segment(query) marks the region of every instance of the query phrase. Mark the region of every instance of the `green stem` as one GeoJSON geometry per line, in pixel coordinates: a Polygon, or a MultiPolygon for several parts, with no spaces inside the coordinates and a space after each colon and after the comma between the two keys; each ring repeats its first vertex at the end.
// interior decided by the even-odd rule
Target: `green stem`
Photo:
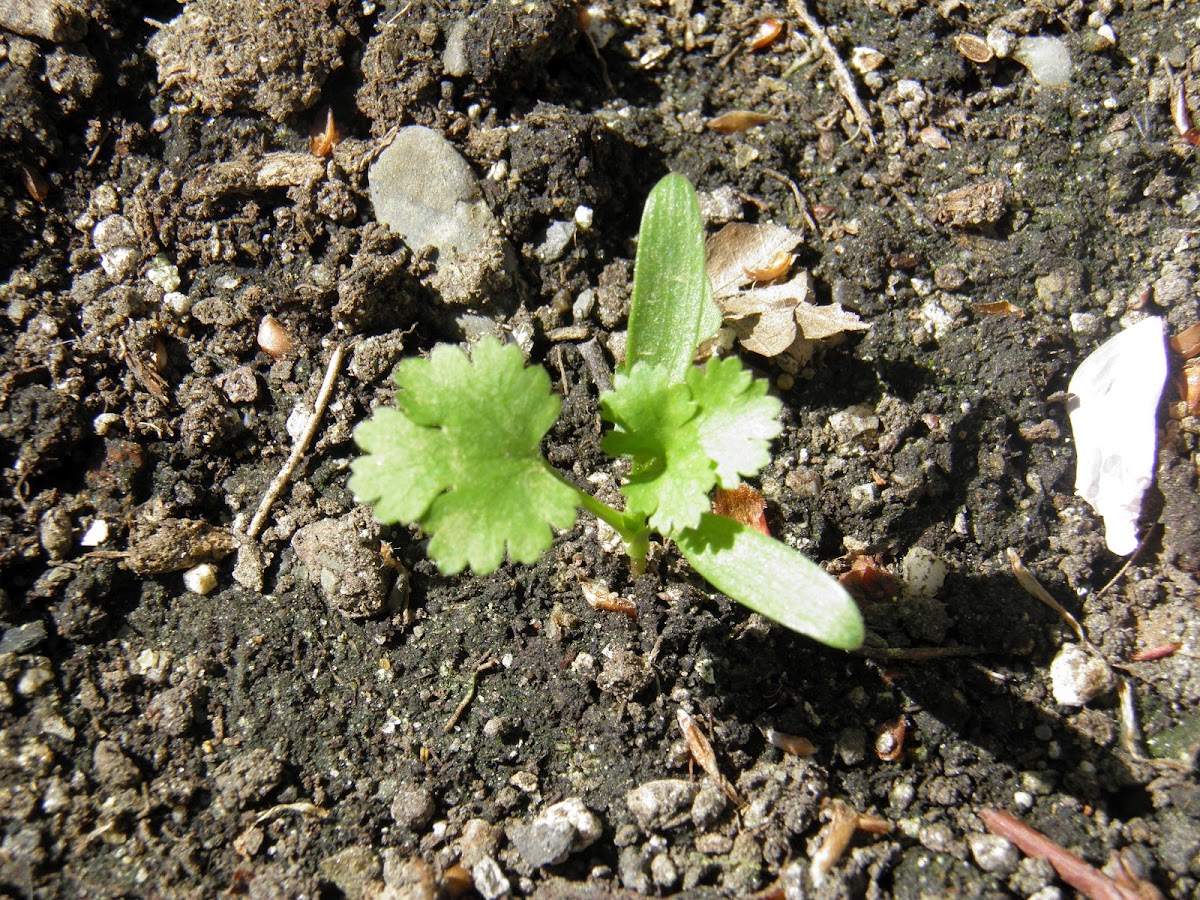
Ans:
{"type": "Polygon", "coordinates": [[[649,535],[645,520],[617,510],[576,487],[551,467],[546,467],[561,481],[573,489],[576,493],[579,505],[614,529],[622,539],[636,571],[643,572],[648,551],[649,535]]]}

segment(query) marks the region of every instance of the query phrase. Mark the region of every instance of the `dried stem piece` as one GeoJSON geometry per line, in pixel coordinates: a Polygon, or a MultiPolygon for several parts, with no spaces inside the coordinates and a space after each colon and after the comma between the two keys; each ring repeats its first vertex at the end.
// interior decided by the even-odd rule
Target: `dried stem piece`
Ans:
{"type": "Polygon", "coordinates": [[[1012,842],[1027,856],[1044,857],[1049,860],[1062,879],[1091,900],[1145,900],[1139,893],[1124,887],[1046,836],[1002,810],[984,809],[979,814],[989,831],[1012,842]]]}
{"type": "Polygon", "coordinates": [[[315,401],[311,417],[301,437],[296,441],[288,458],[279,472],[268,487],[246,532],[246,536],[255,541],[261,533],[274,503],[298,467],[303,456],[310,446],[329,403],[345,355],[345,345],[338,343],[331,354],[324,378],[315,401]]]}
{"type": "Polygon", "coordinates": [[[946,646],[944,647],[894,648],[884,647],[862,647],[848,652],[853,655],[865,658],[886,661],[919,662],[941,659],[977,656],[982,655],[984,651],[980,648],[969,646],[946,646]]]}
{"type": "Polygon", "coordinates": [[[449,734],[457,724],[475,697],[480,676],[485,673],[500,666],[500,662],[494,658],[489,658],[477,666],[471,676],[467,692],[443,727],[443,732],[449,734]]]}
{"type": "Polygon", "coordinates": [[[842,800],[833,800],[828,807],[829,820],[821,830],[821,845],[811,858],[810,867],[810,875],[815,884],[820,885],[844,854],[858,827],[858,814],[850,804],[842,800]]]}
{"type": "Polygon", "coordinates": [[[1054,598],[1040,583],[1033,574],[1025,565],[1015,549],[1009,547],[1006,552],[1015,577],[1025,591],[1056,612],[1074,632],[1081,643],[1099,657],[1099,652],[1089,639],[1079,621],[1054,598]]]}
{"type": "Polygon", "coordinates": [[[823,27],[809,12],[805,0],[791,0],[789,5],[792,12],[814,36],[820,48],[833,68],[839,92],[850,107],[858,126],[866,136],[869,149],[874,150],[876,146],[876,140],[871,127],[870,115],[857,93],[850,71],[841,59],[823,27]]]}
{"type": "Polygon", "coordinates": [[[677,712],[677,719],[691,755],[696,762],[717,784],[734,804],[740,808],[746,803],[729,781],[722,775],[711,744],[691,715],[681,708],[677,712]]]}

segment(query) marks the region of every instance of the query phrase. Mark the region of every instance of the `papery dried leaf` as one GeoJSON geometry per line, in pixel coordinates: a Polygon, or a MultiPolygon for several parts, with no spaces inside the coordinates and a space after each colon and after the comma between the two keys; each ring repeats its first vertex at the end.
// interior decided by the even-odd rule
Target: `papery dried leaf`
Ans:
{"type": "Polygon", "coordinates": [[[717,301],[756,281],[750,273],[767,268],[779,253],[791,253],[802,240],[800,235],[781,226],[769,224],[730,223],[708,239],[706,246],[707,258],[707,272],[712,283],[714,297],[717,301]]]}
{"type": "Polygon", "coordinates": [[[714,495],[712,509],[715,514],[724,516],[735,520],[746,526],[755,528],[770,537],[770,531],[765,516],[765,501],[762,494],[751,486],[743,483],[732,489],[718,488],[714,495]]]}
{"type": "Polygon", "coordinates": [[[746,350],[767,357],[772,357],[784,353],[794,343],[797,333],[794,310],[789,308],[767,309],[760,313],[732,319],[731,324],[738,337],[739,342],[746,350]]]}
{"type": "Polygon", "coordinates": [[[835,303],[824,306],[815,306],[801,303],[795,310],[795,318],[803,337],[808,340],[820,340],[851,331],[865,331],[869,329],[869,324],[862,321],[855,313],[844,310],[840,304],[835,303]]]}
{"type": "Polygon", "coordinates": [[[794,342],[784,352],[801,367],[806,366],[813,358],[817,344],[817,342],[800,336],[798,336],[794,342]]]}
{"type": "Polygon", "coordinates": [[[749,351],[769,357],[781,354],[794,342],[797,333],[794,312],[798,304],[807,302],[812,295],[813,287],[811,275],[805,270],[789,281],[782,284],[761,286],[716,297],[726,319],[732,324],[741,344],[749,351]]]}

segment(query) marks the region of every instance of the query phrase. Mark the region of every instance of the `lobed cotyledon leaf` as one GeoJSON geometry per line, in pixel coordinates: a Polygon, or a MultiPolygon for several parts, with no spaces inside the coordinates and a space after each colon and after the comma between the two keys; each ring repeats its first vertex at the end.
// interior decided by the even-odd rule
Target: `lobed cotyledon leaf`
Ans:
{"type": "Polygon", "coordinates": [[[367,454],[353,462],[350,487],[360,501],[373,502],[380,521],[419,524],[431,536],[428,551],[443,573],[453,574],[469,566],[478,575],[492,572],[502,563],[506,551],[515,562],[532,563],[551,545],[554,529],[573,525],[580,494],[554,474],[540,453],[540,442],[558,416],[560,405],[543,368],[526,368],[520,349],[488,337],[475,346],[471,357],[455,346],[439,345],[427,359],[408,359],[401,364],[395,377],[399,388],[395,409],[383,408],[355,430],[355,439],[367,454]]]}
{"type": "Polygon", "coordinates": [[[620,491],[626,496],[630,510],[647,516],[652,527],[665,535],[697,525],[701,514],[709,508],[708,494],[716,482],[716,466],[706,453],[696,426],[698,408],[686,383],[672,380],[672,373],[666,369],[637,362],[628,373],[617,371],[614,381],[615,389],[601,396],[600,402],[604,415],[618,427],[604,438],[602,447],[610,455],[631,457],[632,471],[620,491]]]}
{"type": "Polygon", "coordinates": [[[716,464],[717,482],[724,488],[736,487],[741,476],[754,476],[770,461],[769,444],[783,430],[778,418],[782,405],[778,398],[767,395],[767,381],[754,378],[737,358],[731,357],[723,360],[711,359],[704,368],[693,367],[686,376],[693,400],[699,408],[697,427],[703,450],[716,464]]]}

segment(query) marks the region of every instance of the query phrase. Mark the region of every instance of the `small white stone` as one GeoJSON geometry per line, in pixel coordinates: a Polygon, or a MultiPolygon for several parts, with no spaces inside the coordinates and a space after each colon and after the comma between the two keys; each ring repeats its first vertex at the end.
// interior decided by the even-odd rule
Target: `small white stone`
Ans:
{"type": "Polygon", "coordinates": [[[860,46],[853,48],[851,52],[851,67],[861,74],[865,74],[875,71],[886,62],[886,57],[878,50],[872,47],[860,46]]]}
{"type": "Polygon", "coordinates": [[[176,318],[182,318],[189,313],[193,305],[193,301],[186,294],[176,291],[170,291],[165,294],[162,301],[165,308],[176,318]]]}
{"type": "Polygon", "coordinates": [[[166,292],[176,292],[181,283],[178,269],[165,254],[159,253],[151,260],[145,273],[147,280],[161,288],[166,292]]]}
{"type": "Polygon", "coordinates": [[[118,247],[101,254],[100,263],[102,268],[112,281],[119,282],[126,280],[134,275],[140,260],[140,253],[133,248],[118,247]]]}
{"type": "Polygon", "coordinates": [[[141,258],[136,231],[128,218],[115,214],[108,216],[98,223],[92,231],[92,244],[100,255],[100,264],[112,281],[122,281],[134,274],[141,258]]]}
{"type": "Polygon", "coordinates": [[[1001,837],[989,834],[973,834],[968,837],[968,841],[972,855],[977,865],[986,872],[1007,876],[1015,871],[1020,861],[1020,853],[1012,843],[1001,837]]]}
{"type": "Polygon", "coordinates": [[[901,564],[902,576],[905,584],[904,593],[911,597],[933,598],[940,591],[948,572],[948,564],[927,548],[913,547],[905,556],[901,564]]]}
{"type": "Polygon", "coordinates": [[[576,208],[574,215],[574,222],[581,231],[588,231],[592,226],[594,218],[594,211],[589,207],[581,205],[576,208]]]}
{"type": "Polygon", "coordinates": [[[498,900],[509,895],[511,891],[511,884],[496,861],[490,856],[485,856],[475,864],[471,871],[474,887],[485,900],[498,900]]]}
{"type": "Polygon", "coordinates": [[[203,563],[183,573],[184,586],[188,590],[203,596],[212,591],[217,585],[217,571],[211,564],[203,563]]]}
{"type": "Polygon", "coordinates": [[[1107,663],[1085,651],[1079,644],[1065,644],[1052,662],[1050,668],[1051,686],[1056,703],[1063,706],[1082,707],[1091,701],[1110,692],[1115,684],[1113,674],[1107,663]]]}
{"type": "Polygon", "coordinates": [[[297,404],[286,421],[285,426],[287,432],[293,441],[298,441],[307,429],[313,413],[311,409],[302,404],[297,404]]]}
{"type": "Polygon", "coordinates": [[[1056,36],[1021,37],[1013,53],[1013,58],[1027,68],[1036,83],[1041,87],[1056,88],[1065,88],[1070,82],[1072,71],[1072,63],[1069,50],[1064,42],[1056,36]]]}
{"type": "Polygon", "coordinates": [[[104,543],[109,537],[109,525],[104,519],[96,519],[90,525],[80,540],[80,547],[97,547],[104,543]]]}

